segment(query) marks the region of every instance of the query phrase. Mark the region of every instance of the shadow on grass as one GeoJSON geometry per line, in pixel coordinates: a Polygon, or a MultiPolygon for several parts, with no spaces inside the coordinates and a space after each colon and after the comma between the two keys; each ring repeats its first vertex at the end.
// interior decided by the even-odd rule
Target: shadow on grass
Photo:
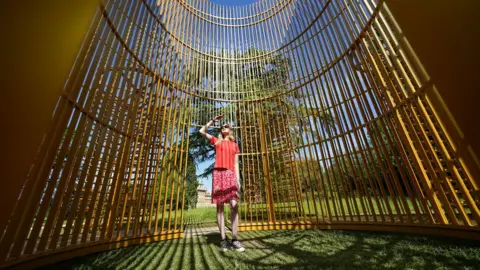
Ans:
{"type": "Polygon", "coordinates": [[[47,267],[46,269],[226,269],[381,269],[479,269],[480,261],[480,244],[456,239],[447,239],[399,234],[347,231],[294,230],[296,231],[255,231],[239,233],[246,250],[243,254],[232,251],[222,252],[218,250],[219,234],[213,231],[203,235],[192,235],[182,239],[139,245],[95,254],[67,261],[47,267]]]}

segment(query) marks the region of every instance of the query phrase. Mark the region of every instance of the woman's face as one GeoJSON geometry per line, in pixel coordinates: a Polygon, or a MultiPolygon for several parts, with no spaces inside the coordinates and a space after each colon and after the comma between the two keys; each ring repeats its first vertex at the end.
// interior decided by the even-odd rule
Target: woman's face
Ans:
{"type": "Polygon", "coordinates": [[[229,127],[225,126],[223,128],[222,126],[221,132],[224,138],[229,135],[230,135],[231,131],[231,129],[229,127]]]}

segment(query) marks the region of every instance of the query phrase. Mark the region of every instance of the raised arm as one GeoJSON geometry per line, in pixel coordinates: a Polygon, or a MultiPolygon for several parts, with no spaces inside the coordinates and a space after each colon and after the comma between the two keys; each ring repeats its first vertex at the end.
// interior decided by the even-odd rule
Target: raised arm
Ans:
{"type": "Polygon", "coordinates": [[[209,140],[212,138],[212,135],[211,135],[207,133],[206,132],[207,129],[212,125],[214,121],[213,120],[209,122],[200,129],[200,131],[199,131],[201,135],[209,140]]]}
{"type": "Polygon", "coordinates": [[[216,116],[215,119],[209,122],[200,129],[200,134],[209,140],[214,137],[206,132],[209,126],[210,127],[214,122],[218,122],[223,117],[221,114],[220,116],[216,116]]]}

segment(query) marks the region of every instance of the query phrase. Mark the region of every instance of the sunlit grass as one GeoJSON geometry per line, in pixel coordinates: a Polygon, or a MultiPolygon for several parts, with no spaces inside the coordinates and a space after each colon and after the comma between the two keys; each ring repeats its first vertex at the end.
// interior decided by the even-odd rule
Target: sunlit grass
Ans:
{"type": "MultiPolygon", "coordinates": [[[[341,200],[328,200],[328,206],[330,210],[330,214],[334,217],[343,215],[339,205],[343,206],[343,212],[348,218],[349,214],[348,202],[350,205],[350,210],[353,216],[358,215],[372,215],[373,212],[378,216],[381,212],[388,216],[388,211],[395,215],[398,212],[396,207],[400,207],[400,213],[405,214],[405,207],[398,202],[396,206],[393,200],[389,198],[388,203],[391,207],[387,212],[386,203],[382,201],[380,205],[374,202],[374,198],[370,198],[372,201],[372,205],[368,204],[364,197],[364,209],[359,198],[349,199],[342,198],[341,200]],[[357,209],[353,206],[354,201],[357,205],[357,209]]],[[[216,223],[216,207],[209,207],[207,208],[197,208],[184,211],[184,219],[185,225],[212,224],[216,223]]],[[[267,217],[267,204],[248,204],[241,201],[239,212],[240,219],[248,221],[266,221],[267,217]]],[[[312,217],[317,215],[317,211],[319,218],[328,218],[327,204],[324,200],[322,203],[304,200],[302,204],[303,208],[303,215],[312,217]]],[[[298,210],[293,202],[286,202],[284,203],[275,203],[275,214],[278,219],[282,217],[286,219],[298,213],[298,210]]],[[[407,205],[413,216],[414,210],[413,203],[410,199],[406,199],[407,205]]],[[[227,203],[225,206],[225,216],[228,223],[230,216],[230,208],[227,203]]],[[[172,211],[171,218],[173,223],[174,212],[172,211]]]]}
{"type": "MultiPolygon", "coordinates": [[[[336,217],[363,215],[371,216],[374,214],[378,216],[382,213],[386,216],[399,214],[407,215],[406,209],[410,210],[410,215],[415,216],[415,211],[414,202],[406,197],[405,202],[395,201],[388,197],[386,201],[382,200],[377,203],[373,197],[365,197],[361,199],[357,197],[355,198],[342,198],[334,200],[331,199],[327,200],[315,201],[305,199],[302,203],[302,212],[294,202],[275,203],[275,214],[277,219],[282,217],[287,219],[292,216],[302,216],[319,217],[320,219],[327,218],[331,215],[334,220],[336,217]]],[[[268,205],[264,203],[252,204],[240,203],[240,217],[249,220],[257,221],[265,220],[267,216],[268,205]]],[[[422,214],[424,213],[417,200],[417,205],[419,209],[419,213],[422,214]]]]}
{"type": "Polygon", "coordinates": [[[184,213],[184,219],[185,225],[212,223],[216,223],[216,208],[214,207],[210,207],[206,208],[198,208],[186,210],[184,213]]]}
{"type": "Polygon", "coordinates": [[[293,231],[262,231],[240,232],[240,238],[247,250],[243,253],[229,252],[223,253],[218,250],[219,235],[215,233],[129,247],[105,252],[71,260],[47,268],[50,269],[477,269],[480,264],[480,247],[478,243],[428,237],[366,232],[343,231],[295,230],[293,231]]]}

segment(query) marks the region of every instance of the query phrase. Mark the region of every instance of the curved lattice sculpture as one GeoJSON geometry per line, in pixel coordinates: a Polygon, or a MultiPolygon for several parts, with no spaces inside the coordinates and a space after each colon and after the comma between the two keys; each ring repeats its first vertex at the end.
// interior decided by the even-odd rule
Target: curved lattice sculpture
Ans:
{"type": "Polygon", "coordinates": [[[232,124],[241,149],[241,172],[243,185],[240,229],[329,228],[416,231],[428,229],[432,232],[478,237],[479,201],[475,194],[479,188],[470,169],[456,157],[453,144],[427,94],[434,86],[422,68],[382,0],[326,0],[320,1],[266,0],[242,7],[217,6],[206,0],[142,1],[111,0],[101,6],[56,107],[52,123],[1,239],[0,261],[10,264],[67,251],[108,249],[130,244],[182,237],[185,178],[190,159],[191,137],[203,125],[216,115],[225,114],[225,120],[232,124]]]}

